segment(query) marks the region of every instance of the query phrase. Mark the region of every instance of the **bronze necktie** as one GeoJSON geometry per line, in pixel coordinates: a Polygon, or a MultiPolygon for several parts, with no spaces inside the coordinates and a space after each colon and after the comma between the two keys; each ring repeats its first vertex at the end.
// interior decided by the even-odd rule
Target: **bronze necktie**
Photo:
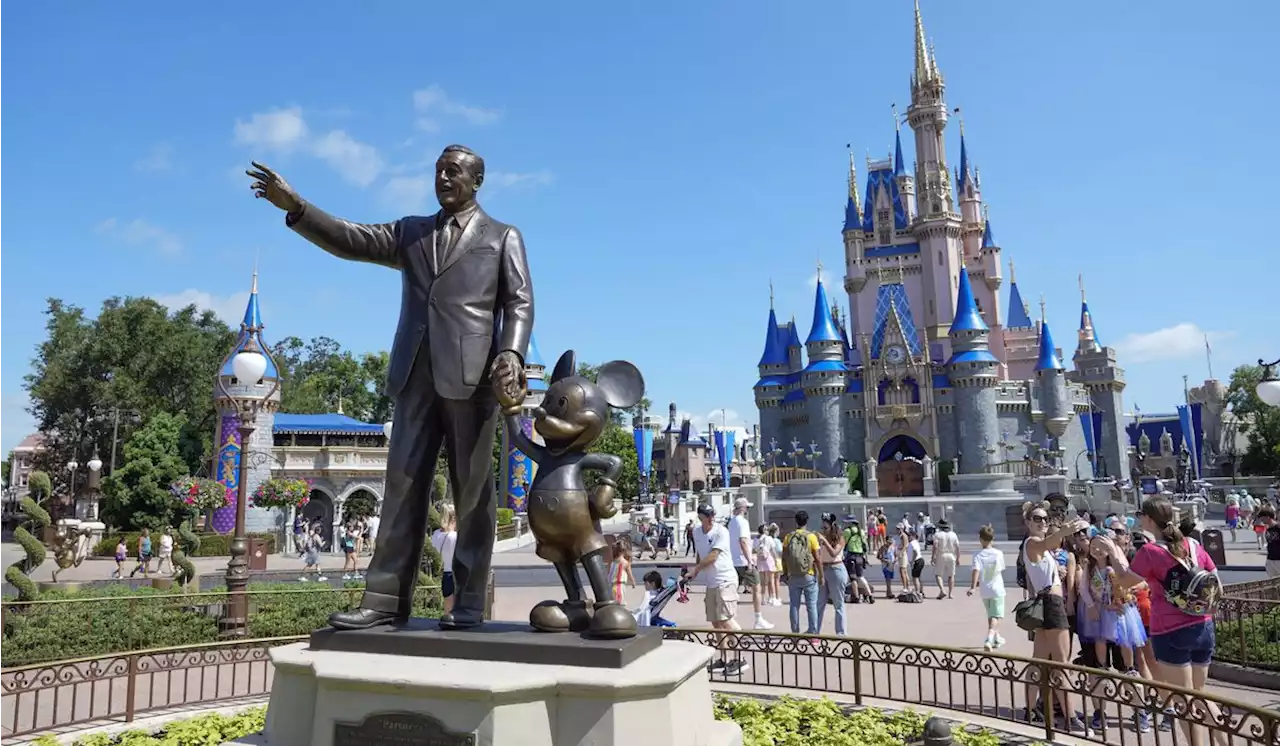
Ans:
{"type": "Polygon", "coordinates": [[[458,231],[455,217],[451,215],[444,218],[444,222],[439,231],[437,253],[437,266],[441,266],[447,258],[452,247],[458,231]]]}

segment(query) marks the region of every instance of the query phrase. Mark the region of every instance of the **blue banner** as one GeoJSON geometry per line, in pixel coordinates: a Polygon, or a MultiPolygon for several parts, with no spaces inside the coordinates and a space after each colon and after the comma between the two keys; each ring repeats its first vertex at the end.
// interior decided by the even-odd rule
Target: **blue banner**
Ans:
{"type": "Polygon", "coordinates": [[[1093,469],[1093,477],[1097,476],[1096,466],[1097,456],[1097,452],[1095,444],[1093,421],[1090,412],[1084,412],[1079,414],[1079,419],[1081,423],[1082,427],[1086,451],[1092,454],[1091,465],[1093,469]]]}
{"type": "Polygon", "coordinates": [[[730,484],[732,457],[734,446],[734,431],[714,431],[714,438],[715,447],[723,481],[723,487],[728,488],[730,484]]]}
{"type": "Polygon", "coordinates": [[[1100,472],[1099,466],[1102,462],[1101,456],[1104,445],[1103,412],[1095,410],[1092,414],[1091,424],[1095,455],[1094,464],[1094,477],[1099,476],[1100,472]]]}
{"type": "Polygon", "coordinates": [[[1177,412],[1182,430],[1183,438],[1182,442],[1186,445],[1190,458],[1192,478],[1199,478],[1198,462],[1196,452],[1196,445],[1192,423],[1190,408],[1185,405],[1178,405],[1177,412]]]}
{"type": "Polygon", "coordinates": [[[638,427],[633,430],[634,445],[636,449],[639,473],[646,478],[650,473],[653,456],[654,431],[642,427],[638,427]]]}
{"type": "Polygon", "coordinates": [[[1195,463],[1197,470],[1197,477],[1200,477],[1204,470],[1205,465],[1204,460],[1204,439],[1203,416],[1203,404],[1194,402],[1191,406],[1191,420],[1194,431],[1194,436],[1192,440],[1194,444],[1195,463]]]}

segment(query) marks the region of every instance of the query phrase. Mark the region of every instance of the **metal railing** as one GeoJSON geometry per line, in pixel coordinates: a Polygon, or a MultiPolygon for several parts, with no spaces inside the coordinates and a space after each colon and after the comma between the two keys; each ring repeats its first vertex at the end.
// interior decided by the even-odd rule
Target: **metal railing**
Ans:
{"type": "Polygon", "coordinates": [[[1216,642],[1215,661],[1231,663],[1252,668],[1280,672],[1280,600],[1260,598],[1244,598],[1232,596],[1221,599],[1214,617],[1216,642]]]}
{"type": "Polygon", "coordinates": [[[767,485],[782,484],[793,480],[818,478],[822,475],[816,470],[799,467],[784,467],[776,467],[766,470],[761,476],[761,482],[767,485]]]}
{"type": "Polygon", "coordinates": [[[1212,735],[1201,743],[1262,744],[1273,746],[1280,742],[1280,712],[1257,708],[1209,694],[1169,686],[1153,687],[1147,681],[1101,670],[992,652],[840,637],[753,632],[720,633],[709,630],[665,628],[665,638],[722,648],[724,660],[740,659],[747,667],[733,676],[713,671],[712,679],[720,688],[767,687],[847,695],[857,707],[879,700],[973,715],[1037,728],[1049,742],[1065,731],[1054,715],[1055,704],[1065,693],[1071,712],[1082,712],[1087,723],[1096,711],[1101,713],[1101,730],[1070,734],[1085,741],[1108,744],[1185,744],[1189,727],[1212,735]],[[1148,732],[1138,730],[1140,718],[1151,724],[1148,732]]]}

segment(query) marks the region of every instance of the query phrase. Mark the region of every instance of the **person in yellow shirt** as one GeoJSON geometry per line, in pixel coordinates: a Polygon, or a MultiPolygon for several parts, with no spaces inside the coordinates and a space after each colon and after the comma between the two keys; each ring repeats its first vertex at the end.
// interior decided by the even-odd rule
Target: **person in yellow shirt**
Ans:
{"type": "Polygon", "coordinates": [[[805,605],[807,620],[806,634],[819,634],[818,595],[818,572],[822,565],[819,555],[819,543],[816,534],[807,530],[809,514],[802,510],[795,513],[796,529],[787,535],[783,542],[783,570],[789,590],[789,617],[791,632],[799,633],[799,614],[801,603],[805,605]]]}

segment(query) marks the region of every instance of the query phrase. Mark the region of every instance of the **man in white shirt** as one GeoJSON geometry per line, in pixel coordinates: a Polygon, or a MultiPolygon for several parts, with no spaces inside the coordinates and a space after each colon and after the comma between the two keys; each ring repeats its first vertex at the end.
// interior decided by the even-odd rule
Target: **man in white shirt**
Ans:
{"type": "Polygon", "coordinates": [[[935,572],[935,579],[939,592],[938,599],[949,598],[953,597],[959,550],[959,542],[958,537],[952,529],[948,521],[943,520],[939,522],[937,531],[934,536],[934,541],[932,553],[932,562],[935,572]]]}
{"type": "Polygon", "coordinates": [[[760,594],[760,584],[751,545],[752,532],[746,514],[751,505],[745,498],[738,497],[735,501],[732,516],[728,524],[732,559],[738,579],[738,586],[748,588],[751,594],[754,613],[754,629],[759,630],[773,629],[773,625],[764,619],[761,612],[762,600],[760,594]]]}
{"type": "MultiPolygon", "coordinates": [[[[731,632],[739,631],[740,627],[735,618],[739,601],[738,590],[738,576],[732,561],[729,531],[715,521],[715,509],[711,505],[703,504],[696,509],[700,525],[694,529],[693,536],[699,561],[688,574],[689,582],[701,576],[706,589],[705,602],[706,619],[714,629],[731,632]]],[[[738,675],[748,667],[740,658],[730,661],[725,659],[728,638],[726,634],[720,640],[721,657],[710,664],[711,672],[721,671],[726,675],[738,675]]]]}
{"type": "Polygon", "coordinates": [[[371,554],[374,550],[376,544],[380,519],[379,515],[375,514],[366,519],[365,523],[368,540],[368,547],[371,554]]]}

